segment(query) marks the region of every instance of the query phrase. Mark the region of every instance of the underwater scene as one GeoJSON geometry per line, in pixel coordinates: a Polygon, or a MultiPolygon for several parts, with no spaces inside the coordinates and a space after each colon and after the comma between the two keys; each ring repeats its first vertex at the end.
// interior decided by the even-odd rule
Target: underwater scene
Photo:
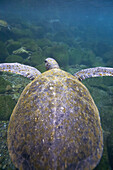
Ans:
{"type": "MultiPolygon", "coordinates": [[[[30,72],[25,68],[22,65],[17,67],[13,64],[12,66],[8,66],[8,72],[4,64],[0,71],[0,170],[14,170],[18,169],[25,170],[35,170],[39,169],[48,170],[66,169],[73,170],[89,170],[93,169],[98,170],[113,170],[113,70],[111,76],[101,76],[101,74],[96,77],[92,76],[81,81],[81,83],[76,77],[76,83],[78,84],[79,92],[69,90],[75,88],[74,79],[70,82],[70,77],[80,70],[97,67],[108,67],[113,68],[113,0],[18,0],[0,0],[0,64],[2,63],[18,63],[30,66],[29,68],[33,71],[31,67],[35,68],[41,72],[38,73],[40,82],[35,83],[35,77],[34,72],[30,72]],[[66,87],[68,91],[63,91],[66,96],[71,96],[72,93],[77,96],[78,107],[82,110],[87,110],[88,114],[91,114],[90,106],[94,110],[98,120],[94,119],[90,127],[90,119],[89,121],[86,134],[70,132],[67,124],[73,124],[74,118],[70,118],[67,120],[68,115],[66,108],[71,112],[72,108],[75,108],[76,102],[74,96],[72,103],[68,108],[68,101],[64,107],[65,95],[61,102],[60,100],[61,109],[67,114],[66,121],[66,125],[62,125],[63,115],[58,116],[57,124],[62,124],[60,125],[55,125],[55,120],[53,120],[53,126],[58,129],[56,133],[54,128],[52,128],[52,132],[49,131],[49,125],[47,121],[41,123],[41,119],[38,126],[38,117],[28,125],[28,115],[25,115],[24,120],[18,115],[21,111],[24,115],[24,100],[26,100],[27,113],[34,112],[34,108],[27,105],[27,100],[24,93],[20,100],[19,97],[26,86],[26,96],[31,90],[34,94],[39,87],[40,94],[42,89],[38,86],[38,83],[42,85],[43,91],[42,99],[43,104],[40,104],[40,98],[37,100],[38,104],[33,107],[39,106],[39,114],[44,109],[48,112],[50,112],[47,103],[49,99],[49,106],[55,103],[51,103],[55,95],[60,95],[60,86],[56,87],[56,91],[52,93],[54,86],[50,86],[50,95],[47,89],[52,74],[59,77],[59,82],[63,77],[63,81],[61,80],[62,91],[64,90],[65,82],[68,82],[70,88],[66,87]],[[60,68],[69,73],[65,73],[61,71],[52,72],[52,71],[46,73],[45,60],[48,58],[52,58],[56,60],[60,68]],[[41,139],[37,137],[37,142],[33,126],[43,129],[39,132],[41,139]],[[85,106],[79,102],[81,95],[84,99],[85,94],[88,108],[84,108],[85,106]],[[78,146],[78,143],[85,148],[85,142],[88,144],[86,149],[82,150],[78,148],[74,150],[74,145],[78,146]],[[23,141],[23,136],[24,126],[28,126],[28,132],[23,141]],[[10,117],[15,106],[15,117],[12,117],[10,125],[9,123],[10,117]],[[85,89],[84,84],[89,91],[81,93],[80,89],[85,89]],[[94,141],[87,141],[94,135],[94,141]],[[48,129],[44,130],[44,127],[47,122],[48,129]],[[94,150],[93,142],[95,143],[97,151],[94,150]],[[69,131],[71,140],[67,139],[69,131]],[[11,71],[13,67],[15,67],[15,71],[11,71]],[[96,105],[99,111],[99,115],[96,109],[96,105]],[[84,143],[80,142],[84,137],[84,143]],[[39,141],[41,147],[37,146],[39,141]],[[17,151],[14,148],[14,147],[18,146],[17,151]],[[103,145],[102,142],[102,134],[103,132],[103,145]],[[9,72],[19,73],[17,74],[13,74],[9,72]],[[18,141],[23,146],[18,145],[18,141]],[[17,152],[21,155],[17,157],[17,152]],[[90,132],[91,128],[94,133],[90,132]],[[34,84],[32,88],[32,80],[34,84]],[[31,140],[35,140],[34,144],[31,140]],[[59,147],[63,145],[63,149],[59,147]],[[18,131],[14,132],[16,128],[18,131]],[[63,132],[65,135],[61,136],[63,132]],[[47,138],[48,143],[45,142],[47,138]],[[36,146],[32,148],[35,144],[36,142],[36,146]],[[92,97],[95,103],[94,105],[92,97]],[[8,133],[10,137],[7,137],[8,133]],[[35,148],[37,153],[35,154],[35,148]]],[[[79,119],[78,126],[78,131],[83,126],[79,119]]],[[[32,106],[32,94],[30,94],[29,100],[32,106]]],[[[46,117],[41,117],[46,120],[50,120],[46,117]]],[[[75,128],[75,124],[71,127],[75,128]]],[[[52,111],[55,112],[55,107],[52,111]]],[[[87,114],[84,119],[86,120],[87,114]]]]}

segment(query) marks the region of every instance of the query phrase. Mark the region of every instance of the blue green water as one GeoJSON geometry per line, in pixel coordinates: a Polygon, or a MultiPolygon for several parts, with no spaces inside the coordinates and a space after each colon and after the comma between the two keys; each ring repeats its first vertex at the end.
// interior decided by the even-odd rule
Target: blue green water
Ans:
{"type": "MultiPolygon", "coordinates": [[[[7,62],[17,62],[33,66],[43,72],[45,72],[44,59],[48,57],[52,57],[57,60],[61,68],[73,74],[74,73],[82,69],[87,68],[101,66],[113,67],[113,0],[63,0],[22,0],[18,1],[14,0],[10,1],[6,0],[1,0],[0,3],[0,63],[7,62]],[[25,52],[17,51],[24,47],[25,52]],[[7,22],[7,26],[2,22],[7,22]]],[[[104,152],[100,163],[96,169],[102,170],[113,169],[113,77],[105,78],[94,78],[83,81],[83,82],[88,88],[99,110],[103,129],[104,131],[104,152]]],[[[14,168],[12,164],[10,166],[6,143],[6,136],[5,132],[7,131],[6,127],[3,121],[8,121],[12,111],[22,91],[28,82],[29,81],[19,76],[0,73],[0,118],[1,122],[0,129],[1,134],[0,149],[0,168],[3,169],[14,168]]]]}

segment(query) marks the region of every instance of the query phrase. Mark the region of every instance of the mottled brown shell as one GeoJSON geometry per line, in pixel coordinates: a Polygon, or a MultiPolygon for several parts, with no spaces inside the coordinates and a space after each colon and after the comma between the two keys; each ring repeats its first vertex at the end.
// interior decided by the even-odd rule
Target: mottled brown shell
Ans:
{"type": "Polygon", "coordinates": [[[103,140],[102,131],[99,114],[96,106],[89,92],[85,86],[78,80],[73,76],[66,72],[59,69],[54,69],[47,71],[40,75],[26,87],[21,96],[11,116],[8,131],[8,146],[9,152],[13,162],[16,167],[22,170],[36,170],[40,169],[47,170],[65,169],[80,170],[90,170],[94,168],[98,163],[101,157],[103,148],[103,140]]]}

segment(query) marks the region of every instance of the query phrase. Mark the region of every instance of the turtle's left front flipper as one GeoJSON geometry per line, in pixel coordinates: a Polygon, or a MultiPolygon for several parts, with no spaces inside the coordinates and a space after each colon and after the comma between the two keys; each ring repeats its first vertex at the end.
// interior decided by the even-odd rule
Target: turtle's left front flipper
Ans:
{"type": "Polygon", "coordinates": [[[33,67],[18,63],[1,63],[0,66],[0,71],[2,71],[14,73],[21,75],[28,78],[32,80],[36,78],[37,76],[41,74],[41,72],[35,68],[33,67]]]}
{"type": "Polygon", "coordinates": [[[94,77],[110,76],[113,76],[113,68],[103,67],[96,67],[94,68],[84,69],[74,74],[74,76],[75,76],[81,81],[87,78],[94,77]]]}

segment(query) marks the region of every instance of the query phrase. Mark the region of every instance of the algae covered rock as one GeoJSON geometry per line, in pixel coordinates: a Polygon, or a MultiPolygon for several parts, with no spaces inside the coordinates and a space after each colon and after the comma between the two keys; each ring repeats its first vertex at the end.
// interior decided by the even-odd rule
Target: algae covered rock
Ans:
{"type": "Polygon", "coordinates": [[[13,62],[17,62],[22,63],[23,62],[23,58],[21,56],[15,55],[9,55],[5,60],[5,62],[9,62],[9,63],[13,62]]]}
{"type": "Polygon", "coordinates": [[[104,60],[107,66],[113,67],[113,49],[109,50],[111,51],[106,52],[103,56],[104,56],[104,60]]]}
{"type": "Polygon", "coordinates": [[[16,170],[16,169],[12,163],[8,152],[7,143],[7,135],[8,123],[10,122],[6,121],[0,121],[0,170],[16,170]]]}
{"type": "Polygon", "coordinates": [[[63,44],[55,44],[51,47],[46,47],[44,53],[45,56],[48,57],[52,57],[57,60],[60,65],[64,66],[64,67],[68,65],[69,56],[68,51],[68,46],[67,45],[62,43],[63,44]]]}
{"type": "Polygon", "coordinates": [[[24,47],[22,47],[14,51],[13,52],[14,55],[19,55],[23,57],[24,58],[28,57],[31,52],[25,49],[27,48],[24,47]]]}
{"type": "Polygon", "coordinates": [[[12,98],[11,96],[7,95],[0,95],[0,120],[9,120],[11,114],[16,103],[12,98]]]}
{"type": "Polygon", "coordinates": [[[58,42],[65,42],[63,43],[70,44],[71,45],[73,41],[73,37],[72,33],[68,30],[62,29],[64,30],[59,31],[55,34],[53,39],[58,42]]]}
{"type": "Polygon", "coordinates": [[[8,51],[5,45],[1,40],[0,43],[0,62],[3,62],[8,55],[8,51]]]}
{"type": "Polygon", "coordinates": [[[26,50],[34,52],[38,51],[36,52],[38,52],[42,51],[40,47],[38,45],[37,41],[33,40],[35,39],[28,38],[24,38],[19,40],[23,45],[26,49],[26,50]]]}
{"type": "Polygon", "coordinates": [[[48,47],[51,46],[52,46],[52,42],[48,39],[46,38],[41,39],[37,40],[37,43],[39,47],[44,48],[42,47],[47,47],[48,45],[48,47]]]}
{"type": "Polygon", "coordinates": [[[112,130],[109,136],[107,141],[108,153],[109,160],[111,168],[112,170],[113,168],[113,128],[112,126],[112,130]]]}
{"type": "Polygon", "coordinates": [[[15,41],[12,39],[8,40],[6,43],[7,49],[10,55],[11,54],[12,54],[13,51],[19,49],[21,46],[21,42],[17,41],[15,41]]]}
{"type": "Polygon", "coordinates": [[[92,50],[93,48],[94,53],[98,56],[104,57],[103,56],[104,54],[110,51],[111,51],[111,46],[110,45],[106,43],[101,41],[102,42],[98,41],[100,42],[93,43],[92,50]]]}
{"type": "Polygon", "coordinates": [[[43,26],[32,26],[31,29],[30,29],[33,34],[32,38],[34,36],[36,38],[44,38],[45,33],[46,34],[45,30],[43,26]]]}
{"type": "Polygon", "coordinates": [[[12,31],[13,35],[16,39],[26,37],[32,37],[33,35],[31,31],[29,30],[31,29],[26,28],[28,29],[24,29],[15,27],[16,28],[12,28],[12,31]]]}
{"type": "Polygon", "coordinates": [[[29,57],[24,60],[24,64],[25,64],[33,66],[39,65],[43,63],[44,59],[44,57],[41,52],[37,53],[38,52],[33,52],[29,57]]]}
{"type": "Polygon", "coordinates": [[[64,54],[62,53],[58,55],[59,56],[54,57],[59,63],[59,64],[63,66],[61,67],[65,67],[64,68],[68,66],[69,58],[68,53],[64,54]]]}
{"type": "Polygon", "coordinates": [[[6,89],[8,85],[11,86],[11,83],[3,78],[4,77],[0,77],[0,94],[2,94],[6,92],[6,89]]]}
{"type": "Polygon", "coordinates": [[[4,27],[8,28],[9,27],[8,23],[4,20],[0,20],[0,27],[4,27]]]}
{"type": "MultiPolygon", "coordinates": [[[[96,65],[95,62],[97,63],[95,54],[94,54],[92,50],[88,49],[76,48],[71,48],[69,52],[69,58],[70,58],[69,62],[70,66],[72,64],[83,64],[89,66],[95,66],[96,65]]],[[[98,58],[97,59],[98,61],[98,58]]]]}
{"type": "Polygon", "coordinates": [[[82,61],[81,61],[83,57],[83,51],[80,49],[76,48],[72,48],[71,50],[70,48],[69,55],[69,59],[70,57],[69,63],[70,65],[75,64],[81,64],[82,61]]]}
{"type": "Polygon", "coordinates": [[[45,67],[45,63],[44,62],[41,64],[34,67],[36,68],[42,72],[46,71],[45,67]]]}

